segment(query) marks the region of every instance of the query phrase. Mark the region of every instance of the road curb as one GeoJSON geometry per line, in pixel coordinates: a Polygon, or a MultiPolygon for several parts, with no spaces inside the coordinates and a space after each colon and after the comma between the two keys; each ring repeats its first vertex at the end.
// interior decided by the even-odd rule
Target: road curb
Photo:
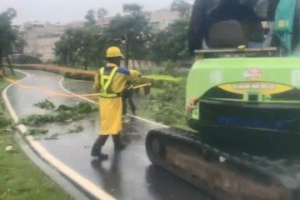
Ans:
{"type": "MultiPolygon", "coordinates": [[[[94,199],[109,200],[115,200],[115,198],[110,195],[88,180],[77,173],[69,167],[62,162],[57,159],[52,155],[41,145],[31,136],[24,136],[27,131],[26,126],[22,125],[18,125],[17,127],[22,137],[25,141],[36,154],[47,163],[57,170],[58,172],[70,181],[82,191],[87,194],[94,199]]],[[[7,91],[15,84],[11,84],[3,90],[2,95],[6,109],[16,124],[19,120],[19,119],[9,100],[7,96],[7,91]]],[[[18,72],[28,75],[21,80],[23,80],[31,76],[29,74],[23,71],[18,70],[18,72]]]]}

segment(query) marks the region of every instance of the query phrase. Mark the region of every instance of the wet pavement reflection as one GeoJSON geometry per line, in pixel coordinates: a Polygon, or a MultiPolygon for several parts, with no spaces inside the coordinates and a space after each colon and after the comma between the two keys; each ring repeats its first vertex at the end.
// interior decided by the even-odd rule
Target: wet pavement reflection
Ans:
{"type": "MultiPolygon", "coordinates": [[[[116,198],[123,200],[180,200],[184,199],[191,200],[206,200],[211,199],[203,193],[203,192],[173,175],[163,170],[152,165],[147,157],[144,144],[146,135],[149,129],[160,128],[155,125],[133,118],[128,123],[124,124],[123,139],[127,145],[126,149],[119,153],[114,153],[112,139],[110,138],[102,150],[109,155],[109,160],[101,162],[97,159],[92,158],[90,155],[91,146],[97,137],[99,122],[98,112],[85,119],[72,124],[81,124],[85,128],[82,133],[66,134],[66,133],[71,124],[51,124],[41,127],[49,130],[48,136],[57,135],[54,139],[41,138],[37,141],[45,147],[50,153],[80,174],[116,198]]],[[[9,98],[17,113],[20,117],[30,114],[45,112],[33,106],[33,104],[47,99],[55,103],[56,105],[63,104],[71,105],[83,100],[76,98],[66,98],[57,96],[53,96],[34,90],[26,90],[17,86],[13,86],[8,92],[9,98]]],[[[31,76],[21,81],[22,84],[31,85],[42,86],[55,91],[63,92],[59,85],[59,81],[62,77],[52,73],[33,71],[28,70],[31,76]]]]}

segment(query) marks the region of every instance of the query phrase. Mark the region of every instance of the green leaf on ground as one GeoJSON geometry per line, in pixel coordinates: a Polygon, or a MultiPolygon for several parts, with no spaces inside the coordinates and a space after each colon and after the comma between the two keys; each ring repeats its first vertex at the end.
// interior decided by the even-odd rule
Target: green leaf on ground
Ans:
{"type": "Polygon", "coordinates": [[[49,110],[51,110],[55,108],[55,107],[54,103],[53,103],[48,100],[43,101],[35,104],[33,105],[42,109],[49,110]]]}
{"type": "Polygon", "coordinates": [[[30,135],[34,136],[39,135],[44,135],[48,133],[50,131],[43,129],[32,129],[28,130],[25,134],[26,135],[30,135]]]}
{"type": "Polygon", "coordinates": [[[78,133],[83,131],[84,130],[83,126],[79,125],[74,125],[74,126],[69,129],[68,128],[68,133],[78,133]]]}
{"type": "MultiPolygon", "coordinates": [[[[66,123],[80,120],[86,117],[90,114],[94,112],[98,111],[98,109],[97,105],[85,102],[81,102],[73,106],[61,105],[56,108],[57,109],[48,110],[50,111],[44,114],[33,114],[25,117],[20,120],[20,123],[23,124],[30,126],[40,126],[44,124],[51,123],[66,123]]],[[[50,103],[54,105],[51,101],[50,103]]]]}

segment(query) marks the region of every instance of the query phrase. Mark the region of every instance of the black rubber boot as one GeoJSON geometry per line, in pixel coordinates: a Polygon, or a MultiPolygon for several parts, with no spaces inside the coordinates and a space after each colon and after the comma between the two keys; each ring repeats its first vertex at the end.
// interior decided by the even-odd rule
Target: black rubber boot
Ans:
{"type": "Polygon", "coordinates": [[[102,150],[98,147],[97,147],[94,145],[91,152],[91,156],[96,157],[98,156],[98,153],[102,150]]]}
{"type": "Polygon", "coordinates": [[[121,136],[122,135],[118,134],[113,136],[114,146],[114,150],[118,152],[124,150],[126,146],[126,145],[121,142],[121,136]]]}
{"type": "Polygon", "coordinates": [[[105,160],[108,159],[108,155],[107,154],[103,154],[102,151],[102,147],[105,143],[108,137],[104,136],[99,136],[97,140],[95,142],[92,148],[91,155],[91,156],[96,157],[97,157],[101,160],[105,160]]]}
{"type": "Polygon", "coordinates": [[[97,147],[98,146],[94,147],[96,146],[94,145],[91,152],[91,156],[96,157],[97,157],[101,160],[105,160],[108,159],[108,155],[107,154],[103,154],[101,151],[101,148],[97,147]]]}
{"type": "Polygon", "coordinates": [[[98,159],[103,160],[107,160],[108,159],[108,155],[106,154],[102,154],[104,153],[99,152],[98,157],[97,155],[98,159]]]}

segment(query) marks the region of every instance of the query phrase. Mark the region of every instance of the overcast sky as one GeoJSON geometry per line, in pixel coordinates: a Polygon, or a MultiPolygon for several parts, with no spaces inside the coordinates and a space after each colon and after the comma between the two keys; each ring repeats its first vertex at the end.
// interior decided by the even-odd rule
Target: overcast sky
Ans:
{"type": "Polygon", "coordinates": [[[18,16],[14,22],[18,24],[21,24],[27,21],[35,21],[44,22],[48,21],[54,23],[58,22],[63,23],[79,20],[83,20],[87,10],[92,9],[96,9],[100,7],[104,7],[108,10],[110,15],[113,15],[122,11],[122,4],[127,3],[137,3],[143,6],[145,10],[154,10],[167,7],[171,4],[172,0],[0,0],[0,12],[12,7],[17,10],[18,16]]]}

